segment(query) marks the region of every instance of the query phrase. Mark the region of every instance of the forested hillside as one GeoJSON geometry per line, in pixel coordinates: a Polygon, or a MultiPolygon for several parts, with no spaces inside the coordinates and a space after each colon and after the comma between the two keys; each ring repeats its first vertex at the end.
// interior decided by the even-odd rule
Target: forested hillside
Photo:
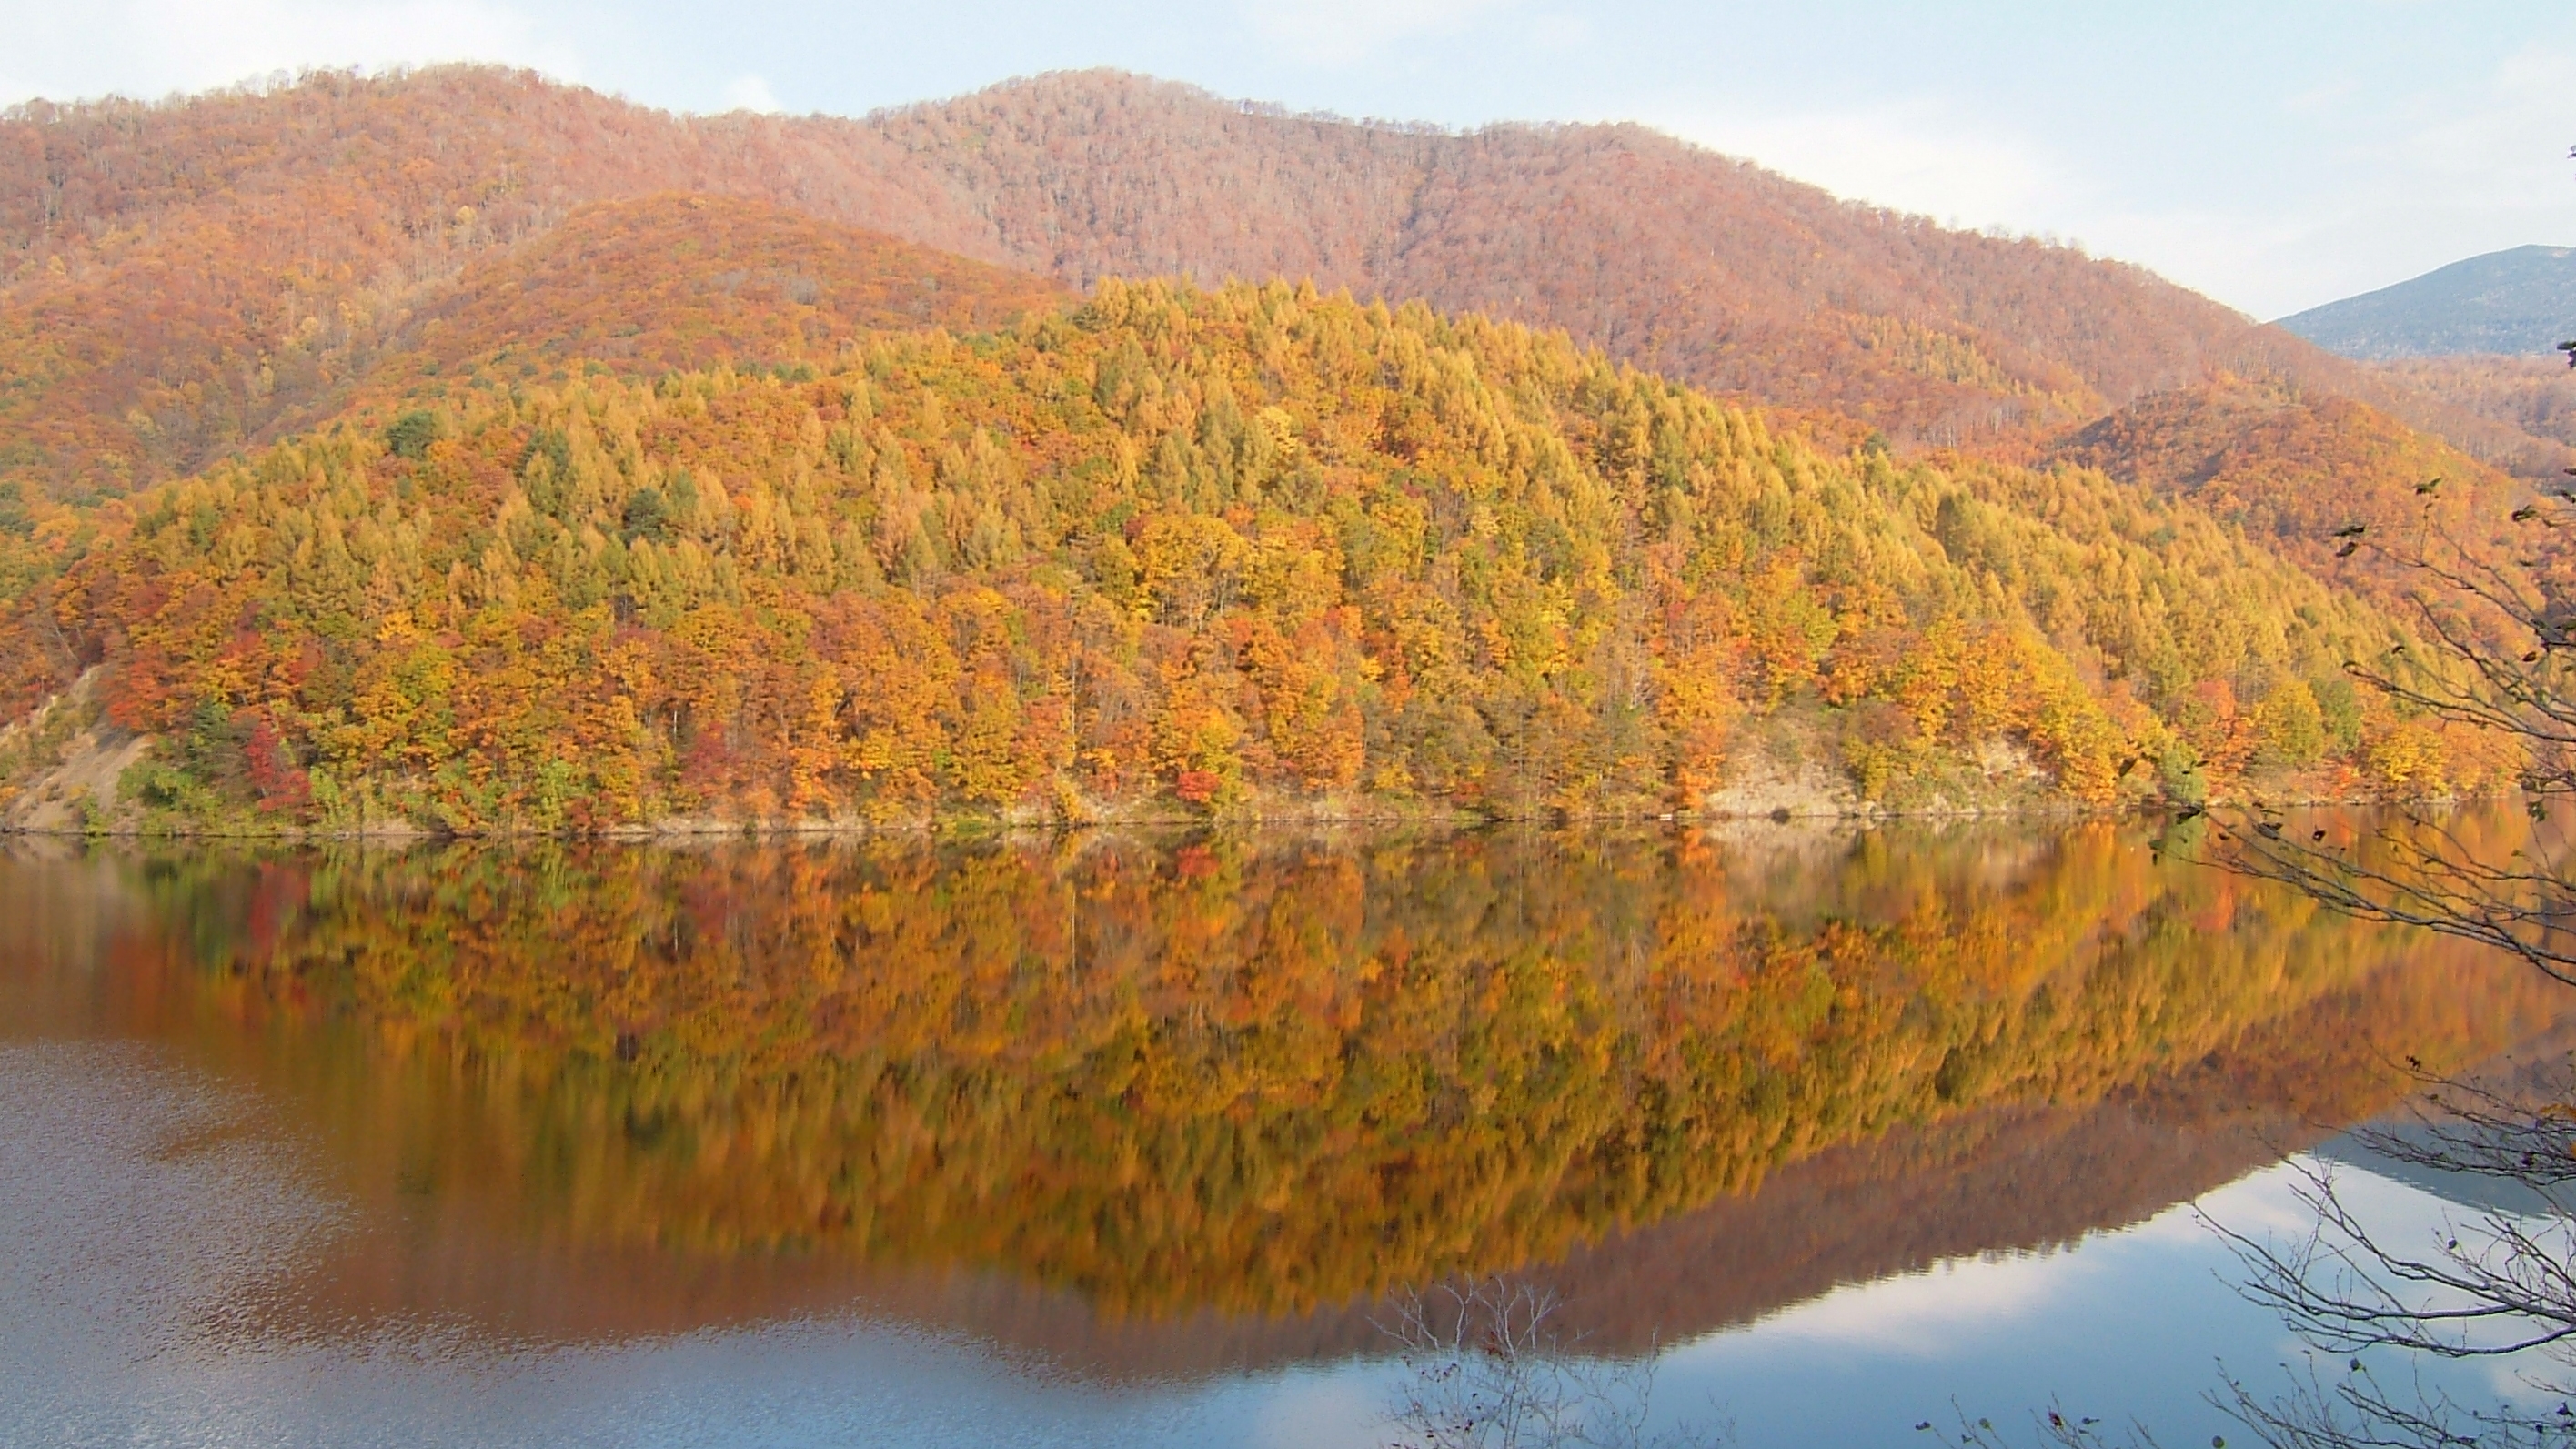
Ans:
{"type": "Polygon", "coordinates": [[[1898,433],[1949,442],[2087,415],[2221,366],[2266,373],[2335,361],[2143,272],[2031,240],[2001,240],[1838,200],[1819,190],[1636,126],[1499,127],[1468,134],[1362,126],[1228,105],[1192,88],[1105,72],[1049,76],[887,114],[873,128],[979,202],[1009,256],[1079,281],[1099,274],[1284,275],[1555,326],[1636,364],[1765,403],[1828,407],[1898,433]],[[1165,180],[1174,156],[1190,186],[1165,180]]]}
{"type": "Polygon", "coordinates": [[[2366,588],[2392,604],[2409,596],[2417,581],[2376,550],[2348,561],[2338,558],[2336,529],[2364,524],[2375,542],[2404,550],[2437,534],[2477,546],[2492,557],[2557,551],[2551,530],[2534,519],[2517,524],[2512,512],[2532,496],[2520,483],[2364,404],[2340,397],[2310,397],[2279,385],[2230,380],[2157,394],[2083,428],[2055,445],[2054,458],[2111,473],[2149,489],[2187,495],[2208,511],[2318,573],[2366,588]]]}
{"type": "Polygon", "coordinates": [[[672,117],[523,74],[457,67],[378,79],[326,73],[283,88],[170,102],[23,107],[0,124],[0,477],[72,500],[182,475],[309,421],[421,314],[457,307],[466,268],[545,234],[587,203],[684,192],[745,198],[1086,287],[1099,276],[1284,277],[1565,329],[1578,341],[1741,400],[1842,415],[1895,441],[2022,450],[2039,435],[2223,371],[2362,398],[2524,472],[2553,471],[2569,450],[2416,394],[2143,272],[2035,241],[1988,238],[1857,205],[1637,127],[1502,127],[1466,135],[1263,112],[1181,87],[1110,73],[1051,76],[872,118],[672,117]]]}
{"type": "Polygon", "coordinates": [[[2495,764],[2354,694],[2338,666],[2401,638],[2388,621],[2181,500],[2151,498],[2089,470],[1904,464],[1873,448],[1829,456],[1741,410],[1514,325],[1327,297],[1282,283],[1201,292],[1106,282],[1075,312],[1032,314],[1002,333],[880,335],[824,365],[526,383],[506,369],[448,380],[446,396],[379,431],[343,427],[280,446],[32,535],[61,549],[4,622],[14,704],[84,685],[66,704],[0,743],[18,781],[102,714],[159,743],[87,809],[138,823],[600,829],[684,815],[765,821],[1434,809],[1510,814],[1704,808],[1731,776],[1816,766],[1858,800],[1912,807],[2257,790],[2414,793],[2483,781],[2495,764]]]}
{"type": "Polygon", "coordinates": [[[2346,521],[2421,522],[2420,475],[2451,476],[2431,518],[2504,548],[2523,486],[2361,401],[2385,381],[2130,268],[1873,211],[1634,127],[1500,128],[1468,135],[1271,113],[1119,74],[1055,76],[863,120],[670,117],[530,76],[469,67],[136,105],[22,108],[0,134],[0,705],[58,704],[0,733],[5,818],[203,828],[607,829],[684,818],[771,822],[1325,812],[1924,808],[2233,795],[2416,794],[2479,787],[2511,764],[2354,695],[2341,663],[2400,641],[2404,591],[2324,541],[2346,521]],[[1108,272],[1259,278],[1203,291],[1108,272]]]}
{"type": "Polygon", "coordinates": [[[2412,391],[2438,399],[2461,410],[2487,417],[2539,438],[2576,446],[2576,375],[2559,356],[2465,355],[2393,359],[2376,366],[2412,391]]]}
{"type": "Polygon", "coordinates": [[[273,92],[216,93],[161,107],[122,102],[20,108],[0,128],[0,477],[78,500],[184,474],[295,423],[355,377],[416,309],[442,299],[468,265],[549,232],[588,202],[685,190],[772,201],[822,218],[901,217],[900,233],[955,252],[986,252],[974,226],[929,182],[873,165],[862,133],[743,118],[686,121],[524,75],[464,67],[381,81],[325,74],[273,92]]]}

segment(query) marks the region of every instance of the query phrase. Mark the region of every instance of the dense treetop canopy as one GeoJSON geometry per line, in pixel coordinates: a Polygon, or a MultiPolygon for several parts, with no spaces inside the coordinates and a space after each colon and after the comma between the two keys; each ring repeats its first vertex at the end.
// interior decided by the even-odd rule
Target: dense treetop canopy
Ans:
{"type": "Polygon", "coordinates": [[[1277,810],[1294,801],[1507,812],[1697,809],[1736,760],[1815,759],[1884,803],[1965,803],[2021,788],[2083,803],[2290,779],[2345,792],[2475,782],[2492,765],[2353,695],[2339,662],[2403,638],[2386,616],[2278,558],[2188,500],[2138,494],[2086,469],[1902,465],[1873,448],[1834,456],[1744,411],[1518,326],[1271,285],[1202,290],[1107,282],[1083,306],[982,336],[880,335],[823,364],[525,384],[485,370],[377,432],[347,425],[228,464],[23,543],[85,553],[24,595],[8,622],[18,699],[29,703],[96,665],[109,718],[172,742],[128,787],[146,810],[198,821],[235,810],[295,823],[596,828],[709,811],[767,819],[899,819],[958,809],[1084,817],[1132,809],[1277,810]]]}

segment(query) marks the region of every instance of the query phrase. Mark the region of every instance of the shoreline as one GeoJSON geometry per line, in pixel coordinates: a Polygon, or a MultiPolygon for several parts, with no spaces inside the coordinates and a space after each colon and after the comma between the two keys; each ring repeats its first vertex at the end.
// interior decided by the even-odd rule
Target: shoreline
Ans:
{"type": "MultiPolygon", "coordinates": [[[[346,828],[141,827],[129,824],[79,826],[0,824],[0,840],[225,842],[294,845],[341,843],[404,844],[575,842],[636,845],[843,840],[910,837],[969,839],[1011,835],[1130,831],[1165,834],[1216,835],[1309,829],[1426,827],[1438,831],[1482,831],[1515,826],[1875,827],[1886,824],[1946,824],[1991,821],[2066,821],[2146,818],[2187,808],[2175,802],[2139,800],[2114,806],[2048,801],[1990,806],[1899,809],[1620,812],[1505,815],[1456,810],[1321,811],[1243,814],[1105,814],[1091,817],[954,815],[895,821],[728,819],[688,816],[590,829],[499,828],[467,831],[426,827],[411,822],[346,828]]],[[[2400,802],[2361,798],[2211,804],[2203,810],[2366,808],[2400,802]]],[[[2465,797],[2445,796],[2406,803],[2444,805],[2467,803],[2465,797]]]]}

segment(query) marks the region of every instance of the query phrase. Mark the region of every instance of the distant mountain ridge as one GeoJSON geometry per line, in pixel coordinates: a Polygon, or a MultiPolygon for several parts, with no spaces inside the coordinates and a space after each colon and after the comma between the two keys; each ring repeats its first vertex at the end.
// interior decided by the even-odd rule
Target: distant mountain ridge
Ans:
{"type": "Polygon", "coordinates": [[[2576,334],[2576,248],[2528,245],[2461,260],[2401,283],[2284,317],[2277,325],[2342,356],[2365,361],[2471,354],[2544,355],[2576,334]]]}

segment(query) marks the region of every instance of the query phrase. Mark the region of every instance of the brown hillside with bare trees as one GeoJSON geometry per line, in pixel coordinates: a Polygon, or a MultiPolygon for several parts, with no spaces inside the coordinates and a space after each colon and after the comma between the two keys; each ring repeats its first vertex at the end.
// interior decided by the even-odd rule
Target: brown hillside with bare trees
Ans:
{"type": "Polygon", "coordinates": [[[1134,76],[1094,72],[1045,76],[872,118],[866,128],[930,167],[990,225],[1002,258],[1082,285],[1102,274],[1183,273],[1204,281],[1281,274],[1560,328],[1624,360],[1760,403],[1840,411],[1904,440],[1956,446],[2011,438],[2221,375],[2274,379],[2379,405],[2492,461],[2517,462],[2535,445],[2516,429],[2445,406],[2138,268],[2036,240],[1992,237],[1861,204],[1638,126],[1503,126],[1462,134],[1289,115],[1134,76]]]}
{"type": "Polygon", "coordinates": [[[556,382],[572,369],[651,376],[749,358],[777,366],[831,361],[849,340],[863,333],[938,328],[981,333],[1076,299],[1050,280],[744,199],[674,193],[584,206],[552,232],[478,262],[394,330],[384,356],[367,370],[356,394],[335,396],[326,407],[438,394],[451,379],[476,372],[556,382]]]}
{"type": "Polygon", "coordinates": [[[1858,204],[1635,126],[1499,127],[1468,134],[1283,114],[1120,73],[1056,74],[866,119],[670,116],[520,72],[445,68],[382,78],[323,73],[275,90],[226,92],[161,104],[27,105],[0,121],[0,472],[76,500],[176,475],[290,427],[347,386],[421,313],[445,307],[467,266],[546,234],[587,203],[682,191],[744,198],[1085,286],[1101,275],[1290,276],[1557,327],[1622,359],[1754,402],[1841,413],[1902,442],[2005,447],[2221,371],[2364,399],[2524,472],[2557,464],[2567,449],[2420,395],[2137,269],[2042,243],[1965,233],[1858,204]]]}

